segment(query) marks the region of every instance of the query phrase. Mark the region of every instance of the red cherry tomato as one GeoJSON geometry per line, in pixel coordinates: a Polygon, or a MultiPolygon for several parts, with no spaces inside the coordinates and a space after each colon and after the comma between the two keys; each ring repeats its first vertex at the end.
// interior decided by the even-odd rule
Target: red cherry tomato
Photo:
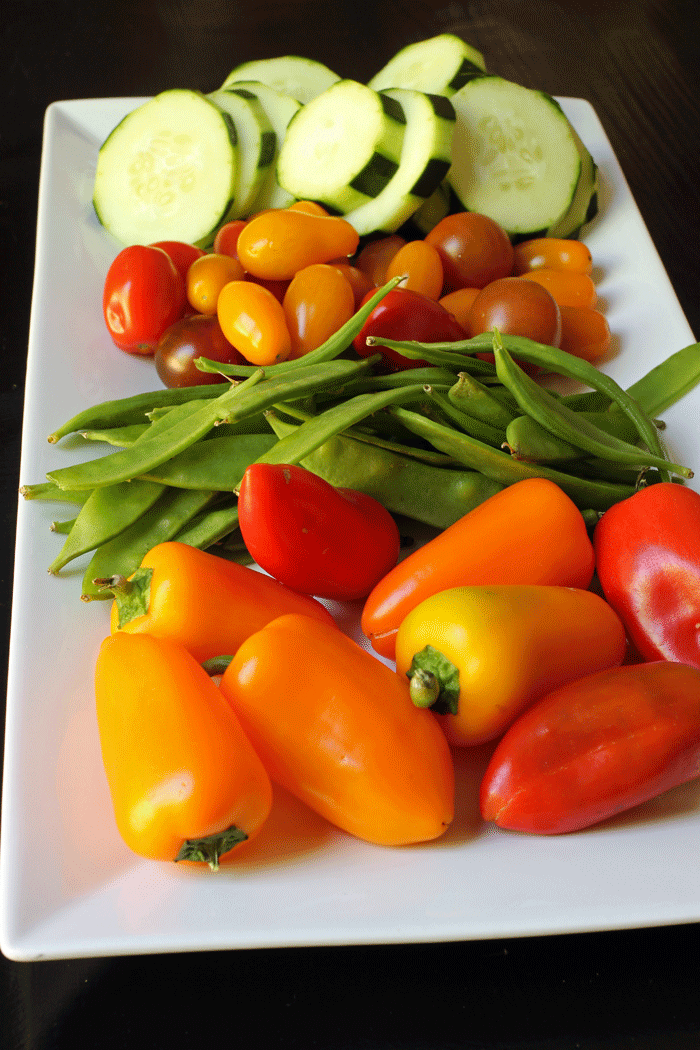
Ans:
{"type": "Polygon", "coordinates": [[[165,331],[155,348],[154,361],[157,374],[167,388],[226,382],[220,375],[200,371],[194,364],[195,358],[204,357],[224,363],[244,364],[246,359],[225,339],[217,317],[203,314],[195,314],[183,318],[176,322],[165,331]]]}
{"type": "Polygon", "coordinates": [[[514,249],[506,233],[493,219],[475,212],[458,212],[445,217],[426,235],[425,240],[436,248],[442,258],[446,289],[469,287],[483,288],[492,281],[508,276],[512,273],[514,258],[514,249]]]}
{"type": "Polygon", "coordinates": [[[205,254],[204,250],[200,248],[185,242],[173,241],[163,241],[154,243],[151,247],[157,247],[163,250],[169,255],[178,271],[185,280],[190,265],[197,259],[205,254]]]}
{"type": "Polygon", "coordinates": [[[246,547],[258,564],[272,576],[295,591],[336,600],[355,600],[366,597],[375,585],[397,562],[400,544],[398,527],[390,513],[375,499],[363,493],[334,486],[301,466],[257,463],[248,467],[241,482],[238,500],[239,524],[246,547]]]}
{"type": "Polygon", "coordinates": [[[186,307],[185,283],[169,255],[161,247],[134,245],[121,250],[111,265],[106,277],[103,293],[103,311],[108,330],[115,345],[126,352],[141,355],[151,354],[160,337],[168,327],[181,317],[186,307]]]}
{"type": "Polygon", "coordinates": [[[469,312],[469,327],[472,335],[492,331],[495,327],[503,334],[523,336],[547,345],[559,347],[561,337],[561,317],[559,307],[550,293],[541,285],[533,281],[519,277],[507,277],[492,282],[483,289],[475,299],[469,312]]]}
{"type": "MultiPolygon", "coordinates": [[[[378,352],[382,354],[387,364],[395,370],[425,366],[425,361],[408,359],[394,350],[380,345],[367,346],[366,340],[370,336],[378,338],[384,337],[399,341],[415,340],[421,342],[442,342],[462,340],[466,338],[465,332],[452,314],[437,302],[409,289],[397,287],[388,292],[371,313],[353,344],[358,354],[366,357],[378,352]]],[[[366,301],[373,293],[369,293],[362,302],[366,301]]]]}
{"type": "Polygon", "coordinates": [[[229,255],[237,259],[237,250],[238,240],[240,233],[246,224],[246,220],[240,219],[236,219],[224,224],[218,231],[214,240],[212,249],[214,253],[218,254],[229,255]]]}

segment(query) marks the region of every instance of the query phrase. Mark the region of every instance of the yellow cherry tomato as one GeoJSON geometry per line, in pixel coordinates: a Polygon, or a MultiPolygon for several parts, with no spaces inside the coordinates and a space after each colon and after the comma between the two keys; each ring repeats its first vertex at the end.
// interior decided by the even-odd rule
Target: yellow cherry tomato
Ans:
{"type": "Polygon", "coordinates": [[[393,256],[386,270],[386,281],[397,276],[406,275],[399,285],[420,293],[431,299],[436,300],[440,297],[443,287],[443,267],[441,258],[436,248],[425,240],[414,240],[407,243],[393,256]]]}
{"type": "Polygon", "coordinates": [[[239,259],[247,272],[258,278],[277,280],[289,280],[303,267],[316,263],[325,263],[337,258],[348,257],[356,251],[360,238],[351,224],[341,217],[313,214],[309,211],[289,208],[268,210],[257,215],[249,221],[239,235],[237,247],[239,259]]]}
{"type": "Polygon", "coordinates": [[[217,311],[217,303],[219,295],[224,286],[231,281],[244,279],[244,270],[239,261],[230,255],[211,253],[199,257],[189,266],[186,277],[187,299],[194,310],[205,315],[215,315],[217,311]]]}
{"type": "Polygon", "coordinates": [[[353,288],[340,269],[332,265],[319,263],[310,265],[297,272],[288,287],[283,300],[283,307],[292,342],[291,357],[298,358],[321,345],[339,328],[350,319],[355,309],[353,288]]]}
{"type": "Polygon", "coordinates": [[[291,352],[291,339],[282,305],[272,292],[260,284],[243,280],[234,280],[225,285],[218,298],[217,315],[224,336],[250,363],[262,366],[285,360],[291,352]]]}
{"type": "Polygon", "coordinates": [[[440,721],[450,743],[457,745],[478,744],[500,736],[522,711],[541,696],[570,681],[622,663],[626,648],[625,630],[619,617],[603,599],[591,591],[568,587],[503,584],[454,588],[432,595],[409,612],[399,627],[396,642],[397,673],[410,676],[412,700],[419,706],[431,707],[440,721]]]}

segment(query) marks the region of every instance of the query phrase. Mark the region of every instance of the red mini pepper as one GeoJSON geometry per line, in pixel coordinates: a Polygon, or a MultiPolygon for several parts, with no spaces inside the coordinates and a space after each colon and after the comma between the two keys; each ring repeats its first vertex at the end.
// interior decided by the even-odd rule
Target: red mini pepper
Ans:
{"type": "Polygon", "coordinates": [[[659,483],[648,486],[605,512],[596,527],[594,537],[597,573],[606,598],[621,618],[636,649],[647,660],[665,659],[684,662],[700,668],[700,494],[677,483],[659,483]]]}
{"type": "Polygon", "coordinates": [[[296,592],[343,601],[366,597],[375,585],[397,562],[400,544],[398,527],[390,513],[374,497],[346,488],[337,488],[299,465],[256,463],[247,467],[240,486],[238,504],[240,530],[249,553],[266,572],[296,592]]]}
{"type": "Polygon", "coordinates": [[[484,818],[508,829],[541,834],[559,834],[587,827],[648,800],[700,775],[700,670],[681,663],[658,661],[651,663],[618,667],[576,680],[546,695],[511,725],[495,749],[481,785],[481,810],[484,818]]]}
{"type": "MultiPolygon", "coordinates": [[[[386,337],[398,341],[414,340],[421,342],[452,342],[467,339],[466,333],[453,315],[441,304],[415,291],[401,287],[390,290],[370,314],[353,344],[358,354],[365,357],[380,352],[389,366],[396,370],[424,366],[425,361],[409,359],[389,348],[379,344],[368,346],[366,341],[369,336],[376,338],[386,337]]],[[[363,304],[375,293],[374,289],[365,296],[363,304]]]]}

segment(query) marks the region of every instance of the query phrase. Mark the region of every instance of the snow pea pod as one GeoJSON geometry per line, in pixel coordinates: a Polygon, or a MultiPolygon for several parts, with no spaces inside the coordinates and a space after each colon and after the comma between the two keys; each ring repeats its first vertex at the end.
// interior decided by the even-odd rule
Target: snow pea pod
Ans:
{"type": "Polygon", "coordinates": [[[74,491],[61,490],[54,482],[49,481],[35,484],[22,485],[19,490],[20,494],[27,500],[52,501],[81,505],[89,498],[90,490],[74,491]]]}
{"type": "Polygon", "coordinates": [[[509,405],[504,395],[497,394],[493,388],[489,388],[472,376],[465,372],[460,372],[456,382],[448,392],[448,399],[463,412],[501,429],[505,429],[519,410],[517,403],[507,390],[505,392],[512,401],[509,405]]]}
{"type": "MultiPolygon", "coordinates": [[[[506,442],[511,452],[516,458],[534,462],[549,463],[580,461],[584,455],[581,448],[555,435],[530,415],[521,415],[515,417],[506,428],[506,442]]],[[[590,413],[581,412],[578,417],[598,426],[602,430],[625,440],[634,440],[637,432],[625,414],[604,412],[590,413]]]]}
{"type": "MultiPolygon", "coordinates": [[[[495,339],[494,348],[497,373],[501,380],[515,396],[524,412],[530,415],[557,437],[572,444],[591,455],[633,467],[654,467],[664,471],[668,470],[686,478],[693,478],[692,470],[681,465],[669,463],[665,456],[642,450],[604,431],[579,414],[564,406],[533,380],[519,367],[504,347],[495,339]]],[[[654,432],[656,445],[658,441],[653,423],[648,421],[654,432]]]]}
{"type": "Polygon", "coordinates": [[[531,464],[516,460],[509,454],[433,421],[420,414],[398,406],[392,406],[386,410],[401,420],[405,427],[431,443],[437,449],[452,456],[470,469],[478,471],[504,487],[526,478],[541,477],[554,482],[582,509],[604,510],[635,492],[634,486],[595,481],[575,476],[543,466],[531,464]]]}
{"type": "Polygon", "coordinates": [[[97,579],[103,579],[118,575],[128,577],[137,569],[146,553],[159,543],[173,538],[198,513],[215,498],[216,494],[210,491],[166,489],[159,499],[129,527],[111,540],[97,548],[84,574],[81,597],[83,601],[98,599],[113,599],[113,594],[93,583],[97,579]]]}
{"type": "Polygon", "coordinates": [[[237,499],[233,496],[229,498],[219,499],[210,506],[196,514],[172,539],[199,549],[206,549],[211,546],[219,543],[238,528],[238,516],[237,499]]]}
{"type": "Polygon", "coordinates": [[[453,401],[443,395],[433,387],[426,385],[424,389],[429,398],[439,409],[444,416],[461,430],[473,437],[496,447],[500,446],[506,437],[505,429],[492,424],[461,410],[453,401]]]}
{"type": "Polygon", "coordinates": [[[231,491],[246,467],[276,443],[276,437],[269,429],[267,434],[217,436],[196,443],[174,457],[143,475],[143,480],[185,489],[210,489],[216,491],[231,491]]]}
{"type": "Polygon", "coordinates": [[[103,442],[112,445],[123,448],[131,445],[149,429],[149,423],[136,423],[123,426],[95,429],[80,430],[80,436],[89,441],[103,442]]]}
{"type": "Polygon", "coordinates": [[[73,489],[94,488],[140,477],[195,443],[220,422],[233,422],[259,412],[285,399],[294,400],[371,367],[372,358],[357,362],[344,360],[327,362],[307,368],[300,368],[288,376],[279,376],[266,379],[261,369],[240,384],[228,387],[226,392],[213,401],[200,403],[195,411],[180,420],[176,409],[158,422],[131,447],[85,463],[54,470],[46,476],[62,488],[73,489]],[[164,431],[154,429],[162,422],[164,431]],[[175,419],[169,427],[168,422],[171,416],[175,419]]]}

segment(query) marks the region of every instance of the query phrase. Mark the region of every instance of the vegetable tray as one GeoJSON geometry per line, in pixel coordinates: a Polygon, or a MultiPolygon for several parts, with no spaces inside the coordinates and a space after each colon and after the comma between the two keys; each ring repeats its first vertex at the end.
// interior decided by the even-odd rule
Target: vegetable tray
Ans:
{"type": "MultiPolygon", "coordinates": [[[[544,839],[483,826],[478,813],[478,784],[489,752],[480,748],[457,757],[458,802],[455,824],[441,840],[424,846],[395,849],[366,845],[311,817],[280,790],[268,825],[247,857],[217,872],[143,861],[131,854],[116,831],[101,760],[94,709],[93,669],[99,643],[108,631],[108,602],[80,603],[81,561],[54,579],[45,571],[62,541],[49,530],[62,508],[34,500],[19,506],[9,673],[0,862],[0,947],[8,957],[21,960],[241,948],[442,941],[516,937],[681,923],[700,920],[700,781],[696,780],[632,811],[583,832],[544,839]]],[[[21,472],[21,483],[39,482],[51,468],[85,459],[90,453],[76,436],[51,447],[45,438],[57,426],[87,405],[159,387],[151,361],[115,352],[104,326],[100,302],[105,273],[119,247],[99,225],[90,204],[98,145],[140,98],[56,102],[47,110],[41,172],[34,293],[31,320],[21,472]]],[[[615,338],[614,354],[603,368],[625,387],[694,339],[598,118],[586,100],[558,100],[601,169],[600,213],[584,232],[596,266],[594,277],[615,338]]],[[[672,458],[699,468],[700,388],[664,413],[672,458]]],[[[345,629],[359,641],[359,606],[332,607],[345,629]]]]}

